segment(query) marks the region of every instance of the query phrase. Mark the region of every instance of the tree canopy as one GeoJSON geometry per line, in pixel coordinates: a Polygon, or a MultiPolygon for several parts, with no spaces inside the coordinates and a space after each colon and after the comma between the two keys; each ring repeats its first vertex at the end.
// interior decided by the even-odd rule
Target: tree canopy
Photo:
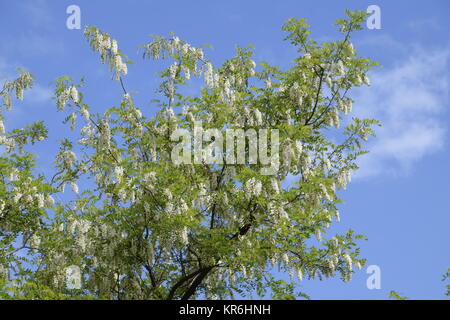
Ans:
{"type": "MultiPolygon", "coordinates": [[[[3,125],[7,113],[2,110],[0,133],[0,293],[3,298],[63,299],[68,298],[101,299],[158,299],[231,298],[253,294],[281,299],[293,299],[307,294],[299,291],[299,281],[306,277],[319,279],[338,276],[349,282],[355,268],[362,268],[364,262],[356,241],[365,237],[352,231],[327,237],[327,230],[339,218],[337,190],[346,188],[359,156],[365,153],[364,142],[374,134],[372,127],[379,122],[350,116],[352,108],[351,88],[370,84],[367,73],[375,63],[358,55],[351,42],[352,33],[362,28],[367,13],[347,11],[347,18],[335,22],[343,37],[335,42],[318,43],[310,38],[309,26],[304,19],[288,19],[282,29],[288,42],[297,49],[298,55],[287,70],[253,59],[253,47],[237,48],[237,54],[216,67],[201,48],[194,46],[172,34],[167,37],[154,36],[151,41],[140,46],[143,58],[169,62],[169,66],[160,72],[161,83],[152,98],[152,110],[139,108],[127,86],[128,66],[133,62],[120,50],[117,40],[95,27],[86,26],[84,34],[91,48],[98,53],[101,63],[107,64],[123,95],[116,105],[99,113],[92,113],[88,95],[83,94],[85,83],[64,75],[56,80],[54,97],[57,109],[78,138],[62,140],[54,164],[54,175],[37,168],[35,155],[27,151],[28,144],[49,143],[47,129],[42,121],[6,132],[3,125]],[[224,161],[234,157],[227,148],[217,148],[221,142],[216,136],[229,130],[260,133],[266,128],[271,140],[264,149],[269,155],[267,164],[251,160],[252,145],[248,143],[240,150],[245,156],[245,161],[224,161]],[[67,184],[76,196],[71,202],[57,200],[67,184]],[[214,137],[192,138],[199,122],[203,131],[215,132],[214,137]],[[192,161],[175,161],[179,152],[192,161]],[[184,94],[186,87],[194,88],[195,95],[184,94]],[[201,147],[200,154],[194,150],[197,142],[201,147]],[[202,86],[194,78],[205,79],[202,86]]],[[[5,82],[0,93],[3,98],[2,109],[8,110],[23,97],[23,91],[32,87],[33,75],[21,70],[17,80],[5,82]]]]}

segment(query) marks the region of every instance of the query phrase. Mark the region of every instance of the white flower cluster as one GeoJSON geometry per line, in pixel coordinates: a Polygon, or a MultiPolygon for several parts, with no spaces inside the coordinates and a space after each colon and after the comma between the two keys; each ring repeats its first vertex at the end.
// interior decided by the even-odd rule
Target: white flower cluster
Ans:
{"type": "Polygon", "coordinates": [[[182,231],[181,232],[181,237],[180,235],[181,240],[184,245],[188,245],[189,241],[188,236],[188,229],[187,227],[183,227],[182,231]]]}
{"type": "Polygon", "coordinates": [[[67,101],[72,100],[76,105],[79,101],[79,96],[78,91],[75,86],[71,85],[73,86],[67,87],[66,87],[61,91],[57,97],[57,106],[58,110],[64,110],[66,105],[67,101]]]}
{"type": "MultiPolygon", "coordinates": [[[[198,63],[200,62],[205,63],[202,49],[193,47],[186,42],[181,40],[177,37],[173,37],[172,39],[158,38],[155,41],[145,45],[144,57],[151,56],[155,59],[161,58],[159,56],[165,57],[165,53],[169,53],[171,56],[175,55],[179,57],[179,61],[175,61],[169,68],[168,71],[170,79],[166,84],[167,92],[171,102],[174,102],[175,90],[175,80],[181,76],[181,71],[183,72],[185,81],[191,79],[191,71],[195,75],[200,75],[203,70],[199,70],[198,63]],[[194,62],[189,64],[183,62],[187,61],[194,62]]],[[[212,70],[212,65],[206,62],[206,70],[203,71],[205,75],[205,80],[209,85],[214,86],[214,81],[217,81],[217,77],[212,70]]]]}
{"type": "Polygon", "coordinates": [[[270,77],[269,76],[266,80],[265,78],[265,88],[267,89],[271,89],[272,87],[272,81],[270,77]]]}
{"type": "Polygon", "coordinates": [[[94,141],[95,134],[95,130],[90,122],[88,124],[84,126],[81,130],[81,135],[85,137],[83,138],[81,138],[78,142],[79,144],[84,145],[94,145],[95,139],[94,141]]]}
{"type": "Polygon", "coordinates": [[[15,87],[16,97],[19,100],[23,100],[23,93],[24,89],[29,88],[31,87],[33,80],[31,74],[27,72],[23,72],[17,81],[13,82],[15,83],[15,87]]]}
{"type": "Polygon", "coordinates": [[[262,126],[264,123],[263,115],[259,109],[255,107],[256,108],[245,107],[247,106],[241,106],[243,107],[239,107],[234,110],[235,125],[242,128],[246,126],[246,125],[251,126],[262,126]]]}
{"type": "Polygon", "coordinates": [[[77,114],[75,113],[71,113],[69,116],[70,125],[70,129],[73,130],[74,130],[76,123],[77,114]]]}
{"type": "Polygon", "coordinates": [[[272,178],[271,181],[271,183],[274,194],[280,194],[280,191],[279,182],[276,178],[272,178]]]}
{"type": "Polygon", "coordinates": [[[367,75],[362,75],[362,77],[358,74],[356,77],[356,81],[357,85],[367,84],[365,85],[370,86],[370,80],[367,75]]]}
{"type": "Polygon", "coordinates": [[[9,178],[10,182],[13,182],[18,180],[19,170],[17,168],[13,168],[10,172],[9,174],[9,178]]]}
{"type": "Polygon", "coordinates": [[[166,53],[173,55],[175,54],[180,55],[184,58],[194,58],[200,60],[204,60],[204,54],[202,48],[196,48],[192,46],[188,43],[182,40],[181,40],[176,36],[170,39],[162,38],[158,38],[153,42],[146,44],[145,47],[144,57],[149,55],[155,59],[164,58],[166,53]]]}
{"type": "Polygon", "coordinates": [[[350,113],[352,109],[352,100],[349,98],[343,100],[342,99],[338,99],[338,109],[340,110],[346,115],[350,113]]]}
{"type": "Polygon", "coordinates": [[[354,55],[355,53],[354,47],[352,43],[349,41],[347,41],[346,44],[347,44],[346,49],[347,49],[347,53],[350,55],[354,55]]]}
{"type": "Polygon", "coordinates": [[[352,267],[353,263],[352,259],[348,253],[345,253],[343,257],[345,262],[346,262],[346,263],[348,270],[352,270],[352,267]]]}
{"type": "Polygon", "coordinates": [[[101,123],[100,138],[98,142],[99,144],[99,149],[104,150],[106,150],[110,148],[111,142],[111,133],[109,124],[108,120],[102,118],[101,123]]]}
{"type": "Polygon", "coordinates": [[[344,76],[346,72],[345,73],[345,68],[343,63],[342,60],[337,61],[339,62],[333,63],[331,64],[330,69],[331,73],[337,76],[344,76]]]}
{"type": "Polygon", "coordinates": [[[299,140],[295,140],[295,142],[288,138],[283,141],[282,145],[283,167],[287,169],[293,165],[297,164],[300,160],[302,167],[305,167],[306,171],[310,163],[309,158],[306,153],[303,152],[303,143],[299,140]]]}
{"type": "Polygon", "coordinates": [[[258,180],[253,177],[249,179],[248,179],[245,184],[245,188],[247,197],[249,197],[253,196],[257,197],[261,194],[262,190],[262,185],[261,181],[258,180]]]}
{"type": "Polygon", "coordinates": [[[339,173],[337,179],[338,188],[342,189],[346,189],[346,187],[351,181],[351,174],[350,170],[346,169],[339,171],[339,173]]]}
{"type": "Polygon", "coordinates": [[[70,184],[72,191],[76,194],[78,194],[79,190],[77,183],[73,181],[71,181],[70,184]]]}
{"type": "Polygon", "coordinates": [[[90,117],[89,111],[85,108],[87,107],[82,106],[84,107],[81,107],[80,111],[82,115],[86,121],[89,121],[90,117]]]}
{"type": "Polygon", "coordinates": [[[340,214],[339,210],[336,210],[335,213],[335,217],[337,222],[340,222],[340,214]]]}
{"type": "Polygon", "coordinates": [[[31,74],[27,72],[20,71],[20,77],[15,80],[11,82],[7,81],[4,83],[2,93],[3,103],[7,110],[11,110],[12,106],[12,102],[11,98],[10,93],[14,91],[17,99],[19,100],[23,100],[23,94],[24,90],[32,87],[33,83],[33,78],[31,74]]]}
{"type": "Polygon", "coordinates": [[[128,72],[127,64],[123,62],[121,53],[119,52],[117,40],[111,38],[108,34],[100,32],[97,28],[93,27],[86,27],[84,33],[87,39],[89,39],[90,44],[93,50],[97,51],[100,55],[101,61],[102,63],[109,62],[110,70],[115,70],[114,80],[120,80],[121,74],[126,75],[128,72]]]}
{"type": "Polygon", "coordinates": [[[291,87],[289,90],[289,94],[292,100],[293,99],[298,105],[298,106],[302,106],[303,102],[304,93],[302,91],[299,84],[296,81],[291,87]]]}
{"type": "Polygon", "coordinates": [[[331,112],[328,113],[327,118],[327,124],[330,126],[338,128],[340,127],[340,121],[339,110],[337,107],[333,107],[331,111],[331,112]]]}
{"type": "Polygon", "coordinates": [[[89,232],[92,226],[91,222],[85,219],[77,219],[68,224],[68,232],[76,236],[76,241],[77,245],[81,248],[82,252],[86,250],[89,242],[88,236],[88,232],[89,232]]]}
{"type": "Polygon", "coordinates": [[[64,167],[65,168],[70,169],[73,167],[74,163],[77,159],[76,155],[75,154],[72,150],[63,150],[58,153],[56,157],[57,162],[61,163],[64,167]]]}
{"type": "Polygon", "coordinates": [[[6,92],[5,91],[2,95],[3,100],[3,104],[5,105],[7,110],[11,110],[12,106],[12,103],[10,95],[6,92]]]}
{"type": "Polygon", "coordinates": [[[218,84],[218,74],[215,73],[213,67],[211,63],[207,63],[206,66],[206,68],[204,72],[204,80],[206,84],[209,88],[213,88],[217,86],[218,84]]]}
{"type": "Polygon", "coordinates": [[[6,205],[5,201],[0,199],[0,220],[4,215],[4,210],[6,205]]]}
{"type": "Polygon", "coordinates": [[[328,189],[324,184],[320,184],[320,189],[323,197],[328,201],[332,202],[334,199],[334,195],[333,197],[334,191],[330,194],[329,190],[328,189]]]}
{"type": "MultiPolygon", "coordinates": [[[[19,209],[22,209],[33,206],[37,207],[39,209],[43,209],[52,206],[55,202],[52,196],[48,194],[39,193],[36,186],[31,185],[32,180],[30,177],[20,185],[20,187],[17,186],[12,188],[12,192],[13,196],[12,199],[14,204],[18,205],[19,209]]],[[[4,201],[3,203],[3,210],[4,208],[4,201]]]]}
{"type": "Polygon", "coordinates": [[[323,240],[322,237],[321,231],[320,229],[316,229],[315,232],[315,234],[317,241],[321,242],[323,240]]]}
{"type": "Polygon", "coordinates": [[[124,172],[124,170],[122,166],[116,166],[114,169],[114,173],[117,180],[120,181],[122,180],[124,172]]]}

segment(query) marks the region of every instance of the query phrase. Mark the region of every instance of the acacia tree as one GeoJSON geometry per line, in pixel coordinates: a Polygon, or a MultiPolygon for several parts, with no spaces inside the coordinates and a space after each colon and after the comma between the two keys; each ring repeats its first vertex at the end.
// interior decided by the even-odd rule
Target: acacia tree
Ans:
{"type": "MultiPolygon", "coordinates": [[[[376,120],[349,118],[353,101],[349,94],[351,88],[370,83],[366,75],[374,63],[357,55],[350,40],[354,31],[362,29],[366,13],[347,11],[348,18],[336,21],[343,39],[320,44],[310,39],[308,27],[304,19],[288,19],[283,27],[287,40],[298,49],[298,56],[287,71],[262,61],[257,65],[252,59],[252,47],[237,48],[237,54],[216,68],[200,48],[196,48],[172,34],[168,37],[154,36],[152,41],[141,46],[143,58],[170,60],[170,66],[159,74],[162,80],[153,103],[158,108],[157,112],[140,111],[126,85],[128,58],[118,47],[117,41],[95,27],[87,27],[84,33],[92,49],[99,53],[101,62],[108,65],[124,96],[115,106],[97,114],[90,114],[89,97],[83,95],[84,82],[77,83],[67,76],[57,79],[55,93],[56,108],[67,115],[64,120],[74,130],[80,130],[79,139],[62,141],[55,163],[55,175],[35,174],[33,155],[26,152],[24,146],[47,137],[47,131],[42,122],[11,132],[1,132],[0,141],[6,148],[0,162],[1,169],[0,262],[3,274],[0,286],[4,297],[39,298],[175,299],[205,298],[226,298],[255,293],[261,296],[271,293],[273,298],[294,298],[299,295],[297,279],[341,276],[344,281],[350,280],[354,268],[361,268],[365,261],[359,254],[356,239],[365,238],[351,230],[344,234],[325,237],[333,220],[339,221],[337,189],[345,189],[358,156],[365,153],[360,147],[372,133],[376,120]],[[280,165],[272,175],[264,174],[264,165],[248,160],[237,164],[220,161],[208,163],[202,155],[200,161],[188,164],[174,162],[172,154],[179,141],[174,141],[173,134],[180,131],[191,132],[199,120],[206,129],[255,129],[266,128],[279,133],[279,143],[268,146],[269,151],[281,150],[279,155],[273,151],[270,166],[280,165]],[[183,87],[197,86],[190,76],[204,78],[205,83],[194,97],[183,93],[183,87]],[[73,201],[54,201],[52,195],[63,192],[67,184],[77,196],[73,201]],[[70,272],[79,272],[80,278],[68,284],[67,277],[70,272]],[[283,273],[289,274],[290,281],[284,281],[283,273]]],[[[17,81],[5,83],[2,94],[6,108],[11,106],[10,93],[15,90],[19,99],[32,84],[32,75],[23,71],[17,81]]],[[[244,151],[248,157],[251,147],[247,145],[244,151]]],[[[226,158],[226,150],[216,158],[226,158]]]]}

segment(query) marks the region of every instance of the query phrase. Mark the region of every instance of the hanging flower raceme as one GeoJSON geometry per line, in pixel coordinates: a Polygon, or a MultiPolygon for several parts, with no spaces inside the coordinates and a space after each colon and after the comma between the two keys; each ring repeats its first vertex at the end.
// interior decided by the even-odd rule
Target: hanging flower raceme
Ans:
{"type": "Polygon", "coordinates": [[[110,69],[112,71],[114,70],[114,80],[120,80],[122,75],[126,75],[128,71],[127,63],[122,60],[123,55],[118,48],[117,40],[113,39],[106,33],[101,32],[100,30],[94,27],[87,26],[84,31],[84,35],[88,40],[91,46],[91,48],[99,53],[102,63],[109,63],[110,69]]]}

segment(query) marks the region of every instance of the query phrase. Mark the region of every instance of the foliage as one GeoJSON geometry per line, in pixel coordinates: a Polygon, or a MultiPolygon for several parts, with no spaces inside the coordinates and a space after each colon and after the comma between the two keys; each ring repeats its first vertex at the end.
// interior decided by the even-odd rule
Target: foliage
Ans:
{"type": "MultiPolygon", "coordinates": [[[[362,28],[366,13],[347,11],[348,18],[337,21],[343,40],[319,44],[311,39],[309,28],[304,19],[289,19],[283,27],[287,40],[298,49],[298,56],[287,71],[262,61],[258,66],[252,59],[252,47],[238,48],[236,55],[215,68],[204,52],[173,35],[166,37],[154,36],[152,41],[141,46],[143,58],[170,60],[170,66],[160,73],[159,99],[153,99],[160,111],[148,117],[137,107],[123,80],[131,63],[112,37],[94,27],[86,27],[85,35],[92,49],[99,53],[102,63],[108,64],[123,93],[123,98],[114,106],[94,115],[83,93],[84,81],[76,83],[67,75],[56,80],[55,103],[71,130],[80,130],[79,140],[63,139],[55,161],[56,174],[48,182],[44,176],[35,174],[34,156],[24,151],[24,146],[46,138],[47,132],[42,122],[0,135],[6,150],[0,160],[1,171],[0,262],[4,274],[0,290],[3,297],[30,298],[164,299],[227,298],[254,293],[263,296],[270,294],[277,299],[309,298],[306,294],[296,291],[298,285],[294,277],[323,278],[339,276],[345,281],[350,280],[354,267],[360,268],[366,260],[360,257],[356,241],[365,238],[351,231],[324,239],[333,219],[339,220],[337,189],[345,189],[356,166],[355,159],[366,152],[362,148],[377,120],[349,118],[353,101],[349,95],[351,88],[370,84],[366,73],[376,64],[358,56],[350,41],[353,32],[362,28]],[[281,157],[280,167],[275,175],[262,174],[263,165],[247,161],[241,164],[213,163],[174,164],[171,153],[177,143],[170,138],[176,130],[193,131],[195,121],[202,121],[204,129],[254,129],[267,128],[279,130],[281,157]],[[66,273],[69,266],[78,266],[81,276],[80,288],[67,289],[66,273]],[[77,196],[74,201],[54,203],[52,194],[63,192],[68,184],[77,196]],[[183,88],[196,85],[190,77],[203,77],[206,85],[194,96],[182,94],[183,88]],[[276,268],[290,275],[290,282],[274,278],[276,268]]],[[[4,104],[9,110],[13,89],[19,99],[32,82],[31,74],[23,72],[18,80],[5,83],[3,91],[4,104]]]]}
{"type": "Polygon", "coordinates": [[[404,296],[399,295],[396,291],[390,291],[389,296],[391,299],[400,300],[408,300],[408,298],[404,296]]]}

